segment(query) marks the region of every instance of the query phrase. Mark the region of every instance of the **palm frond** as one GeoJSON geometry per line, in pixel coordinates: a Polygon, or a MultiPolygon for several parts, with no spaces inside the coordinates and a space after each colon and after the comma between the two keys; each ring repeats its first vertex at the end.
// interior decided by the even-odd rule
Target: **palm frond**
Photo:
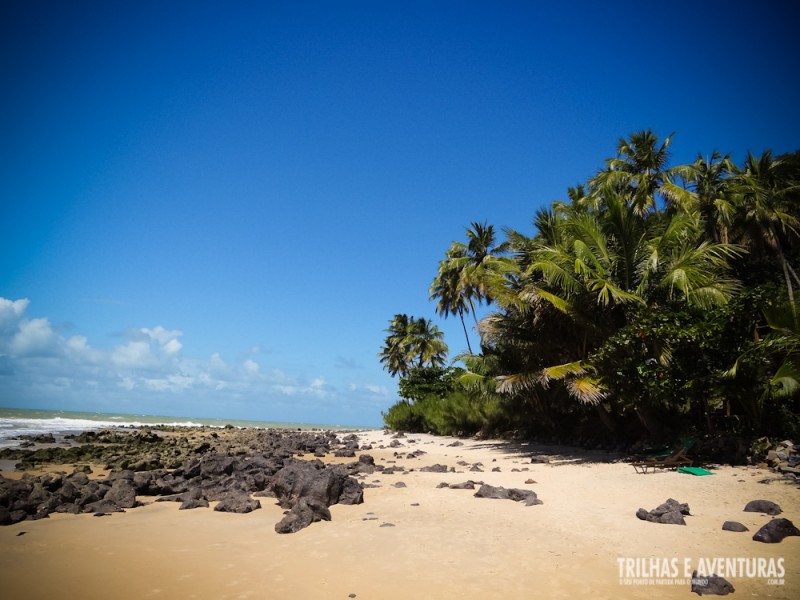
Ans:
{"type": "Polygon", "coordinates": [[[595,405],[599,403],[607,397],[608,391],[602,384],[601,379],[595,376],[584,375],[569,379],[566,383],[566,387],[570,396],[586,404],[595,405]]]}
{"type": "Polygon", "coordinates": [[[772,392],[776,397],[789,397],[795,394],[800,388],[800,369],[794,359],[788,357],[780,366],[770,381],[772,392]]]}

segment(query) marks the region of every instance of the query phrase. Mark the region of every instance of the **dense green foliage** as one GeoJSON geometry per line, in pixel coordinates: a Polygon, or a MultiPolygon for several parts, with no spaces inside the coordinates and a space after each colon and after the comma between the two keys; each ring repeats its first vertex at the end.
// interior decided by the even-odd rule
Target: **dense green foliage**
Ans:
{"type": "Polygon", "coordinates": [[[412,360],[401,366],[391,358],[393,328],[381,356],[390,373],[401,375],[401,401],[385,414],[386,425],[396,428],[451,433],[514,431],[554,439],[628,444],[640,439],[678,436],[686,432],[753,438],[764,435],[787,436],[799,434],[798,393],[800,386],[800,331],[796,293],[800,280],[795,270],[800,254],[800,152],[781,156],[749,154],[741,166],[716,153],[687,165],[668,167],[670,137],[661,143],[651,131],[643,131],[619,141],[616,157],[607,160],[605,168],[585,183],[568,190],[568,201],[557,201],[535,214],[533,236],[505,228],[506,240],[499,244],[492,225],[474,223],[467,230],[467,243],[454,242],[441,261],[430,291],[440,316],[459,315],[470,344],[464,314],[475,313],[475,303],[490,304],[494,309],[477,324],[481,350],[460,357],[467,370],[456,379],[451,369],[411,373],[412,360]]]}

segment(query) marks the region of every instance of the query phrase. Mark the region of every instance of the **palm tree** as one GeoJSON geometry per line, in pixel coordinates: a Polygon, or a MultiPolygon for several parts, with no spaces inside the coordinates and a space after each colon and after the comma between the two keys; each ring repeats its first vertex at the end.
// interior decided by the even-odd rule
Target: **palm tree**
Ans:
{"type": "Polygon", "coordinates": [[[595,191],[600,190],[604,193],[615,191],[625,196],[638,215],[642,215],[651,210],[658,214],[656,195],[664,182],[664,175],[669,156],[668,148],[674,133],[669,135],[662,144],[658,146],[658,138],[650,129],[632,134],[628,139],[620,139],[617,146],[617,157],[606,160],[607,169],[598,174],[591,183],[595,191]]]}
{"type": "Polygon", "coordinates": [[[404,314],[396,314],[390,322],[389,328],[386,330],[389,334],[386,339],[379,355],[380,361],[392,377],[399,374],[401,377],[405,375],[411,367],[408,354],[407,340],[410,323],[409,317],[404,314]]]}
{"type": "Polygon", "coordinates": [[[507,249],[507,244],[496,244],[496,234],[493,225],[488,225],[484,223],[473,222],[466,230],[468,241],[465,254],[466,261],[462,273],[462,285],[471,290],[471,294],[480,302],[485,302],[490,305],[494,298],[494,293],[496,289],[503,286],[506,274],[513,269],[513,264],[507,257],[501,256],[507,249]]]}
{"type": "Polygon", "coordinates": [[[786,178],[783,160],[773,158],[771,151],[765,151],[759,158],[749,152],[743,170],[736,175],[733,185],[739,204],[739,216],[743,241],[752,247],[777,254],[782,268],[790,307],[794,312],[795,306],[792,279],[800,286],[800,279],[785,257],[784,245],[788,239],[797,238],[800,225],[796,207],[791,204],[796,201],[800,182],[786,178]]]}
{"type": "Polygon", "coordinates": [[[409,335],[411,339],[409,351],[411,355],[417,362],[416,366],[421,367],[428,365],[432,367],[442,367],[446,364],[448,348],[443,339],[443,333],[431,321],[424,318],[412,319],[409,329],[409,335]]]}
{"type": "Polygon", "coordinates": [[[454,260],[463,257],[463,244],[454,243],[448,251],[444,260],[440,261],[438,273],[430,288],[430,300],[437,300],[436,313],[445,317],[445,318],[452,314],[458,314],[463,328],[469,354],[473,354],[468,333],[464,319],[464,313],[469,312],[473,308],[469,294],[469,290],[464,288],[461,284],[461,274],[454,260]]]}
{"type": "MultiPolygon", "coordinates": [[[[605,394],[601,379],[588,361],[590,354],[626,322],[628,312],[675,302],[705,308],[724,304],[737,289],[737,283],[727,275],[729,261],[739,254],[735,246],[704,241],[698,219],[681,212],[654,219],[643,214],[619,192],[607,190],[598,209],[561,205],[537,214],[538,235],[531,240],[516,232],[509,232],[509,238],[521,269],[516,303],[501,300],[506,315],[525,314],[524,304],[533,314],[542,313],[544,302],[565,316],[572,325],[571,333],[558,336],[563,340],[570,340],[572,347],[561,354],[545,353],[562,362],[523,361],[500,375],[498,391],[514,393],[562,381],[573,398],[597,405],[605,394]]],[[[500,326],[505,316],[496,314],[481,324],[483,330],[508,335],[500,326]]],[[[532,341],[537,353],[542,354],[542,342],[532,341]]]]}
{"type": "Polygon", "coordinates": [[[440,261],[437,276],[433,281],[430,288],[430,300],[437,300],[436,313],[446,317],[452,314],[458,314],[461,320],[470,355],[472,350],[464,318],[464,313],[471,313],[476,321],[475,303],[492,303],[497,292],[503,289],[506,283],[506,276],[514,269],[514,263],[508,257],[499,256],[507,250],[507,243],[497,245],[494,227],[485,223],[474,222],[466,229],[467,237],[467,244],[456,241],[449,248],[444,259],[440,261]]]}
{"type": "Polygon", "coordinates": [[[427,319],[421,318],[417,319],[404,314],[396,314],[390,323],[387,336],[379,354],[380,361],[391,376],[398,375],[403,378],[413,366],[422,367],[428,365],[434,367],[441,367],[446,363],[448,347],[443,340],[443,333],[427,319]]]}
{"type": "Polygon", "coordinates": [[[729,229],[735,214],[736,206],[731,187],[731,176],[735,168],[728,155],[723,156],[715,151],[707,161],[700,154],[693,164],[680,166],[670,169],[666,180],[660,190],[670,204],[685,212],[698,213],[703,222],[707,239],[723,243],[729,243],[729,229]],[[681,179],[688,184],[688,188],[677,185],[672,179],[681,179]]]}

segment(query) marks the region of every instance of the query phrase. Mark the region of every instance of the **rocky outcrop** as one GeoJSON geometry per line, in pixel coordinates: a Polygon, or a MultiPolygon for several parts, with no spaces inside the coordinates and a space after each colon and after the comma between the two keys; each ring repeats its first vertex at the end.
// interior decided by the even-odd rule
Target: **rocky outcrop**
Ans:
{"type": "Polygon", "coordinates": [[[688,504],[680,503],[670,497],[667,501],[650,511],[640,508],[637,510],[636,515],[639,519],[655,523],[685,525],[684,515],[690,515],[690,510],[688,504]]]}
{"type": "Polygon", "coordinates": [[[774,445],[766,451],[766,455],[765,460],[768,465],[778,472],[786,474],[791,477],[800,478],[800,444],[797,444],[790,440],[784,440],[774,445]]]}
{"type": "Polygon", "coordinates": [[[178,435],[160,435],[151,430],[140,431],[124,429],[82,433],[69,439],[82,445],[31,450],[19,448],[0,450],[0,457],[19,460],[18,469],[45,464],[77,464],[74,472],[11,480],[0,478],[0,526],[45,517],[53,512],[110,514],[139,506],[138,496],[157,497],[156,501],[178,501],[182,510],[209,506],[209,502],[216,502],[215,511],[245,513],[260,509],[261,503],[254,496],[273,496],[293,514],[280,529],[295,532],[300,525],[331,518],[327,507],[333,504],[355,504],[363,502],[363,487],[350,473],[372,473],[378,468],[370,455],[362,455],[356,464],[327,466],[319,461],[297,460],[296,456],[313,454],[318,456],[341,450],[348,453],[357,446],[357,436],[350,434],[341,440],[331,432],[288,431],[226,428],[222,430],[203,428],[184,429],[163,427],[164,431],[177,431],[178,435]],[[89,479],[85,463],[99,463],[112,471],[106,479],[89,479]]]}

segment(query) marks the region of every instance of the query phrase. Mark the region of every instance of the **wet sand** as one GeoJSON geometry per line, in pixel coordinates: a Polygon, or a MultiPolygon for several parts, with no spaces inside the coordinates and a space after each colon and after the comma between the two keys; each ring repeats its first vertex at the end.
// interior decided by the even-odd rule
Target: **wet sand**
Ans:
{"type": "Polygon", "coordinates": [[[800,598],[800,537],[789,537],[777,545],[754,542],[751,535],[771,517],[741,511],[748,500],[769,499],[783,506],[783,516],[800,525],[800,489],[765,469],[721,467],[714,476],[700,477],[669,472],[644,475],[604,454],[580,453],[503,442],[463,440],[463,446],[449,446],[454,439],[415,434],[399,440],[403,447],[377,449],[392,439],[377,431],[359,434],[378,464],[402,466],[414,472],[367,475],[362,481],[380,486],[366,489],[363,505],[331,507],[332,521],[316,523],[297,533],[279,536],[273,528],[284,512],[269,498],[261,498],[262,509],[243,515],[201,509],[178,511],[176,503],[154,503],[109,516],[59,515],[0,528],[0,570],[3,574],[3,598],[196,598],[345,599],[354,594],[357,599],[616,598],[693,598],[683,572],[684,559],[693,564],[716,557],[784,559],[784,585],[773,585],[762,579],[728,577],[736,589],[736,597],[800,598]],[[680,561],[679,584],[621,581],[618,558],[669,560],[674,557],[680,561]],[[458,483],[468,480],[535,491],[544,504],[528,507],[511,501],[474,498],[474,490],[436,489],[439,482],[458,483]],[[685,526],[650,524],[635,517],[637,508],[652,509],[670,497],[689,504],[692,513],[685,526]],[[751,530],[747,534],[720,530],[725,520],[740,521],[751,530]],[[419,472],[420,467],[437,463],[455,467],[456,473],[419,472]],[[427,452],[419,458],[395,457],[417,449],[427,452]],[[469,471],[474,463],[482,463],[482,472],[469,471]],[[550,462],[531,463],[532,455],[550,462]]]}

